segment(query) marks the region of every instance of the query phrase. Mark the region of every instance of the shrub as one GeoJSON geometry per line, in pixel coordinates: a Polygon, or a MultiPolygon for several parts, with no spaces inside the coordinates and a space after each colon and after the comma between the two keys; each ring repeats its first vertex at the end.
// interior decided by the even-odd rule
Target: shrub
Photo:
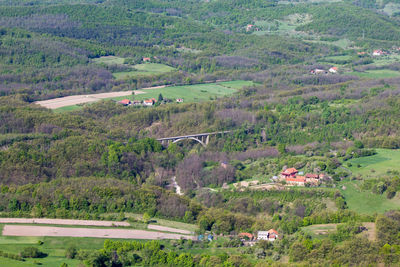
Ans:
{"type": "Polygon", "coordinates": [[[69,259],[73,259],[75,258],[77,254],[77,249],[73,246],[71,246],[67,248],[65,252],[65,257],[69,259]]]}
{"type": "Polygon", "coordinates": [[[38,248],[32,247],[27,247],[20,253],[21,257],[26,258],[41,258],[45,256],[45,254],[41,252],[38,248]]]}

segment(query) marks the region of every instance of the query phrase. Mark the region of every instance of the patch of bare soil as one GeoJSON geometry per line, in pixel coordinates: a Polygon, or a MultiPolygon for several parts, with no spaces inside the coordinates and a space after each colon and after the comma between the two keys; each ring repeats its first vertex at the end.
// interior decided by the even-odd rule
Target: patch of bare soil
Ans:
{"type": "Polygon", "coordinates": [[[182,239],[180,238],[196,240],[194,236],[178,234],[166,233],[151,231],[139,230],[117,229],[72,228],[57,227],[37,226],[6,225],[5,225],[3,229],[2,236],[45,236],[68,237],[83,237],[106,238],[114,238],[137,239],[182,239]]]}

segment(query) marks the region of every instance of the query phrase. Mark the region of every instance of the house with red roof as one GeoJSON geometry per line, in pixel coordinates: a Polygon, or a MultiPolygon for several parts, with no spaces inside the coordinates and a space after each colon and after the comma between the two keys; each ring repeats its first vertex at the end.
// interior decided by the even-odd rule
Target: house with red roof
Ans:
{"type": "Polygon", "coordinates": [[[285,178],[286,182],[288,185],[299,186],[305,186],[306,180],[307,179],[303,176],[296,176],[295,178],[291,177],[289,177],[285,178]]]}
{"type": "Polygon", "coordinates": [[[281,173],[281,177],[283,178],[292,177],[296,177],[296,176],[298,172],[298,170],[294,168],[289,168],[287,169],[282,172],[281,173]]]}
{"type": "Polygon", "coordinates": [[[278,232],[276,230],[272,229],[271,229],[267,231],[258,231],[257,240],[261,240],[276,241],[274,240],[278,239],[278,232]]]}
{"type": "Polygon", "coordinates": [[[337,67],[331,67],[329,70],[330,73],[337,73],[338,69],[337,67]]]}
{"type": "Polygon", "coordinates": [[[118,103],[123,105],[126,106],[130,105],[131,103],[132,102],[128,99],[124,99],[118,102],[118,103]]]}
{"type": "Polygon", "coordinates": [[[239,233],[238,237],[242,239],[249,239],[247,240],[252,241],[254,239],[254,235],[253,235],[250,233],[242,232],[244,233],[239,233]]]}
{"type": "Polygon", "coordinates": [[[151,60],[152,59],[148,57],[144,57],[143,60],[143,62],[150,62],[151,60]]]}
{"type": "Polygon", "coordinates": [[[384,55],[384,52],[382,50],[378,49],[379,50],[374,50],[372,55],[375,56],[380,56],[384,55]]]}
{"type": "Polygon", "coordinates": [[[156,102],[152,99],[148,99],[143,101],[143,105],[148,106],[153,106],[155,103],[156,102]]]}
{"type": "Polygon", "coordinates": [[[182,98],[177,98],[176,101],[178,103],[183,103],[184,102],[182,98]]]}

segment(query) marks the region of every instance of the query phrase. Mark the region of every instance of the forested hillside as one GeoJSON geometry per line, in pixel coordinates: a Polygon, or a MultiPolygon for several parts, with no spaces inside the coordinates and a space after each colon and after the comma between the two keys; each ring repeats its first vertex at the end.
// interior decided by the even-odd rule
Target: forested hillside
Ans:
{"type": "Polygon", "coordinates": [[[165,223],[169,227],[186,227],[191,230],[189,239],[147,241],[98,239],[90,237],[30,237],[0,236],[0,265],[21,266],[40,264],[47,266],[348,266],[395,266],[399,264],[400,144],[400,4],[395,1],[291,1],[225,0],[195,1],[173,0],[130,1],[120,0],[100,1],[0,0],[0,217],[21,218],[46,218],[125,221],[131,226],[119,230],[147,230],[150,225],[165,223]],[[258,232],[271,229],[278,233],[275,240],[257,240],[258,232]],[[168,144],[158,138],[203,134],[198,137],[172,139],[168,144]],[[68,103],[47,109],[43,100],[68,103]],[[97,99],[95,95],[106,92],[117,96],[97,99]],[[67,102],[65,96],[74,96],[83,102],[67,102]]]}

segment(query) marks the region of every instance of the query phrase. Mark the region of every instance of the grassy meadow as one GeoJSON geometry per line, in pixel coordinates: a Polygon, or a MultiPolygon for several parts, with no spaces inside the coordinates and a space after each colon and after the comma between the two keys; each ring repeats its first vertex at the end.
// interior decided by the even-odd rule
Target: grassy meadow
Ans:
{"type": "Polygon", "coordinates": [[[132,67],[132,71],[122,72],[117,72],[113,73],[114,78],[119,79],[123,79],[135,77],[140,76],[147,76],[156,75],[158,74],[170,72],[175,70],[175,68],[163,64],[155,63],[145,63],[143,64],[139,64],[135,65],[132,67]]]}
{"type": "Polygon", "coordinates": [[[341,187],[340,190],[345,199],[350,210],[353,210],[357,212],[362,214],[366,214],[383,213],[390,210],[397,210],[400,206],[400,197],[396,195],[393,199],[387,199],[385,194],[380,195],[372,193],[369,189],[368,191],[360,189],[361,183],[360,181],[345,181],[340,184],[341,187]]]}
{"type": "MultiPolygon", "coordinates": [[[[398,209],[400,206],[400,197],[396,195],[393,199],[387,199],[385,194],[380,195],[372,193],[370,190],[366,191],[361,189],[361,185],[362,181],[351,181],[347,179],[341,183],[340,186],[341,193],[343,194],[350,209],[365,214],[381,213],[393,209],[398,209]]],[[[400,171],[400,150],[380,149],[376,149],[377,154],[372,156],[367,157],[355,158],[348,161],[352,166],[347,168],[352,172],[352,176],[360,176],[365,179],[372,178],[379,178],[380,176],[387,175],[387,170],[395,170],[400,171]]]]}
{"type": "Polygon", "coordinates": [[[355,158],[348,161],[352,166],[349,168],[353,175],[360,175],[364,178],[378,177],[387,174],[387,170],[395,170],[400,171],[400,150],[382,149],[376,149],[377,154],[372,156],[367,157],[355,158]],[[357,166],[360,165],[360,167],[357,166]]]}
{"type": "Polygon", "coordinates": [[[383,70],[370,70],[363,72],[349,72],[345,74],[350,75],[354,75],[359,77],[363,77],[375,79],[384,78],[389,78],[398,77],[400,76],[400,72],[398,71],[391,70],[385,69],[381,69],[383,70]]]}
{"type": "MultiPolygon", "coordinates": [[[[185,102],[200,102],[218,98],[235,93],[235,92],[244,87],[253,85],[253,82],[249,81],[238,80],[236,81],[231,81],[214,83],[202,84],[189,85],[181,86],[173,86],[153,89],[139,90],[145,93],[141,94],[138,94],[134,96],[125,96],[109,98],[109,100],[119,101],[123,99],[138,100],[143,100],[151,98],[158,98],[159,94],[162,94],[164,98],[170,99],[174,101],[178,98],[183,98],[185,102]]],[[[80,109],[85,105],[73,105],[60,108],[53,110],[56,112],[66,112],[80,109]]],[[[88,103],[89,105],[93,103],[88,103]]]]}
{"type": "Polygon", "coordinates": [[[163,97],[173,100],[173,101],[177,98],[183,98],[185,102],[199,102],[214,99],[235,93],[238,90],[245,86],[249,86],[253,84],[253,82],[247,81],[238,81],[234,81],[214,83],[202,84],[190,85],[178,86],[174,86],[162,88],[142,90],[146,93],[133,96],[137,100],[142,100],[150,98],[158,98],[159,94],[162,94],[163,97]]]}

